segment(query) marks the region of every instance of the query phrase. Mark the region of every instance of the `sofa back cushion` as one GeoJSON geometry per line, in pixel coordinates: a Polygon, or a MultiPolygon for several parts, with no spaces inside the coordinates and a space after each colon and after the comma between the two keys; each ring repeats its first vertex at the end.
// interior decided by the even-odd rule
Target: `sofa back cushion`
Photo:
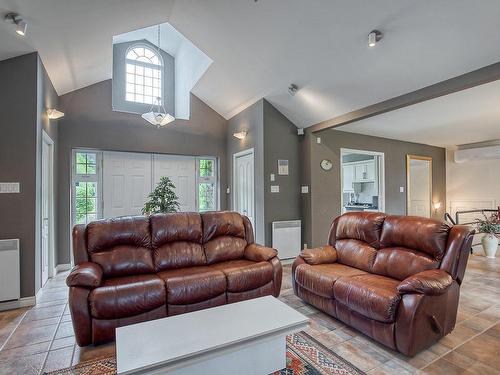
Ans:
{"type": "Polygon", "coordinates": [[[150,217],[153,257],[156,271],[161,271],[169,269],[203,265],[206,264],[205,254],[201,244],[203,234],[201,216],[197,213],[183,213],[154,214],[150,217]]]}
{"type": "Polygon", "coordinates": [[[402,280],[410,276],[423,271],[431,269],[435,269],[439,267],[440,262],[432,257],[423,252],[418,251],[402,247],[391,247],[378,250],[372,268],[372,273],[393,278],[395,279],[402,280]]]}
{"type": "Polygon", "coordinates": [[[99,264],[102,268],[105,277],[112,277],[141,274],[154,272],[154,267],[151,249],[151,243],[149,219],[143,216],[135,216],[133,217],[121,217],[101,220],[89,223],[86,228],[87,240],[87,250],[91,261],[99,264]]]}
{"type": "Polygon", "coordinates": [[[382,213],[364,212],[351,212],[343,215],[335,219],[332,225],[330,232],[329,244],[333,246],[337,249],[338,261],[340,263],[369,272],[371,271],[379,245],[381,229],[386,215],[382,213]]]}
{"type": "Polygon", "coordinates": [[[212,264],[218,262],[242,258],[247,242],[245,239],[245,228],[243,218],[239,213],[224,211],[222,212],[206,212],[201,214],[203,225],[203,245],[207,263],[212,264]]]}
{"type": "Polygon", "coordinates": [[[400,247],[423,252],[428,255],[437,260],[441,260],[446,250],[446,245],[450,228],[447,224],[441,221],[421,217],[411,216],[389,216],[384,220],[380,242],[380,248],[396,247],[400,247]]]}

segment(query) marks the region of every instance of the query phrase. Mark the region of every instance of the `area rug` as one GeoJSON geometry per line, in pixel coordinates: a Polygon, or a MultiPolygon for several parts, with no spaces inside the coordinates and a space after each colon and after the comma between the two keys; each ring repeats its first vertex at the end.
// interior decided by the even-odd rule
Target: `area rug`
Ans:
{"type": "MultiPolygon", "coordinates": [[[[365,373],[320,343],[305,332],[300,332],[287,337],[287,367],[272,375],[317,375],[321,374],[364,375],[365,373]]],[[[76,366],[47,373],[47,375],[116,375],[116,361],[115,357],[108,357],[80,363],[76,366]]]]}

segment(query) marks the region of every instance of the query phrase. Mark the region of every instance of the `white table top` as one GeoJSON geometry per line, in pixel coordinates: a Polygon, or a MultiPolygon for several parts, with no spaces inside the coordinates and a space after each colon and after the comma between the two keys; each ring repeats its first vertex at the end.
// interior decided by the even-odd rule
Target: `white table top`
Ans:
{"type": "Polygon", "coordinates": [[[243,343],[250,340],[282,331],[301,328],[309,322],[308,318],[272,296],[263,297],[194,312],[117,328],[116,333],[116,344],[118,373],[147,368],[159,364],[166,364],[243,343]]]}

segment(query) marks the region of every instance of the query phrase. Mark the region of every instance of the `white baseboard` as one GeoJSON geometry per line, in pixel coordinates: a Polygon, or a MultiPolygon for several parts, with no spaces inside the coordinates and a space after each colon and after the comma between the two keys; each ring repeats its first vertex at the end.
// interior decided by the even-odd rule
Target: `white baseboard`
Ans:
{"type": "Polygon", "coordinates": [[[35,296],[31,296],[29,297],[25,297],[18,300],[14,300],[10,301],[0,302],[0,311],[10,310],[24,307],[28,307],[35,306],[36,302],[36,298],[35,296]]]}
{"type": "Polygon", "coordinates": [[[55,267],[55,275],[57,275],[59,273],[70,270],[71,269],[71,265],[69,264],[60,264],[55,267]]]}

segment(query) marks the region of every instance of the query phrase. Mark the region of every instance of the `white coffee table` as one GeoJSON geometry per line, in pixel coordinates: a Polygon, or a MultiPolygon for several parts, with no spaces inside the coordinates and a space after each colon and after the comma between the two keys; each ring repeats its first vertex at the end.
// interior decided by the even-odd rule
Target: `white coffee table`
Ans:
{"type": "Polygon", "coordinates": [[[308,318],[272,296],[268,296],[190,313],[117,328],[116,333],[117,366],[118,374],[173,374],[177,375],[196,374],[218,374],[259,375],[272,373],[286,367],[286,336],[306,328],[308,324],[308,318]]]}

